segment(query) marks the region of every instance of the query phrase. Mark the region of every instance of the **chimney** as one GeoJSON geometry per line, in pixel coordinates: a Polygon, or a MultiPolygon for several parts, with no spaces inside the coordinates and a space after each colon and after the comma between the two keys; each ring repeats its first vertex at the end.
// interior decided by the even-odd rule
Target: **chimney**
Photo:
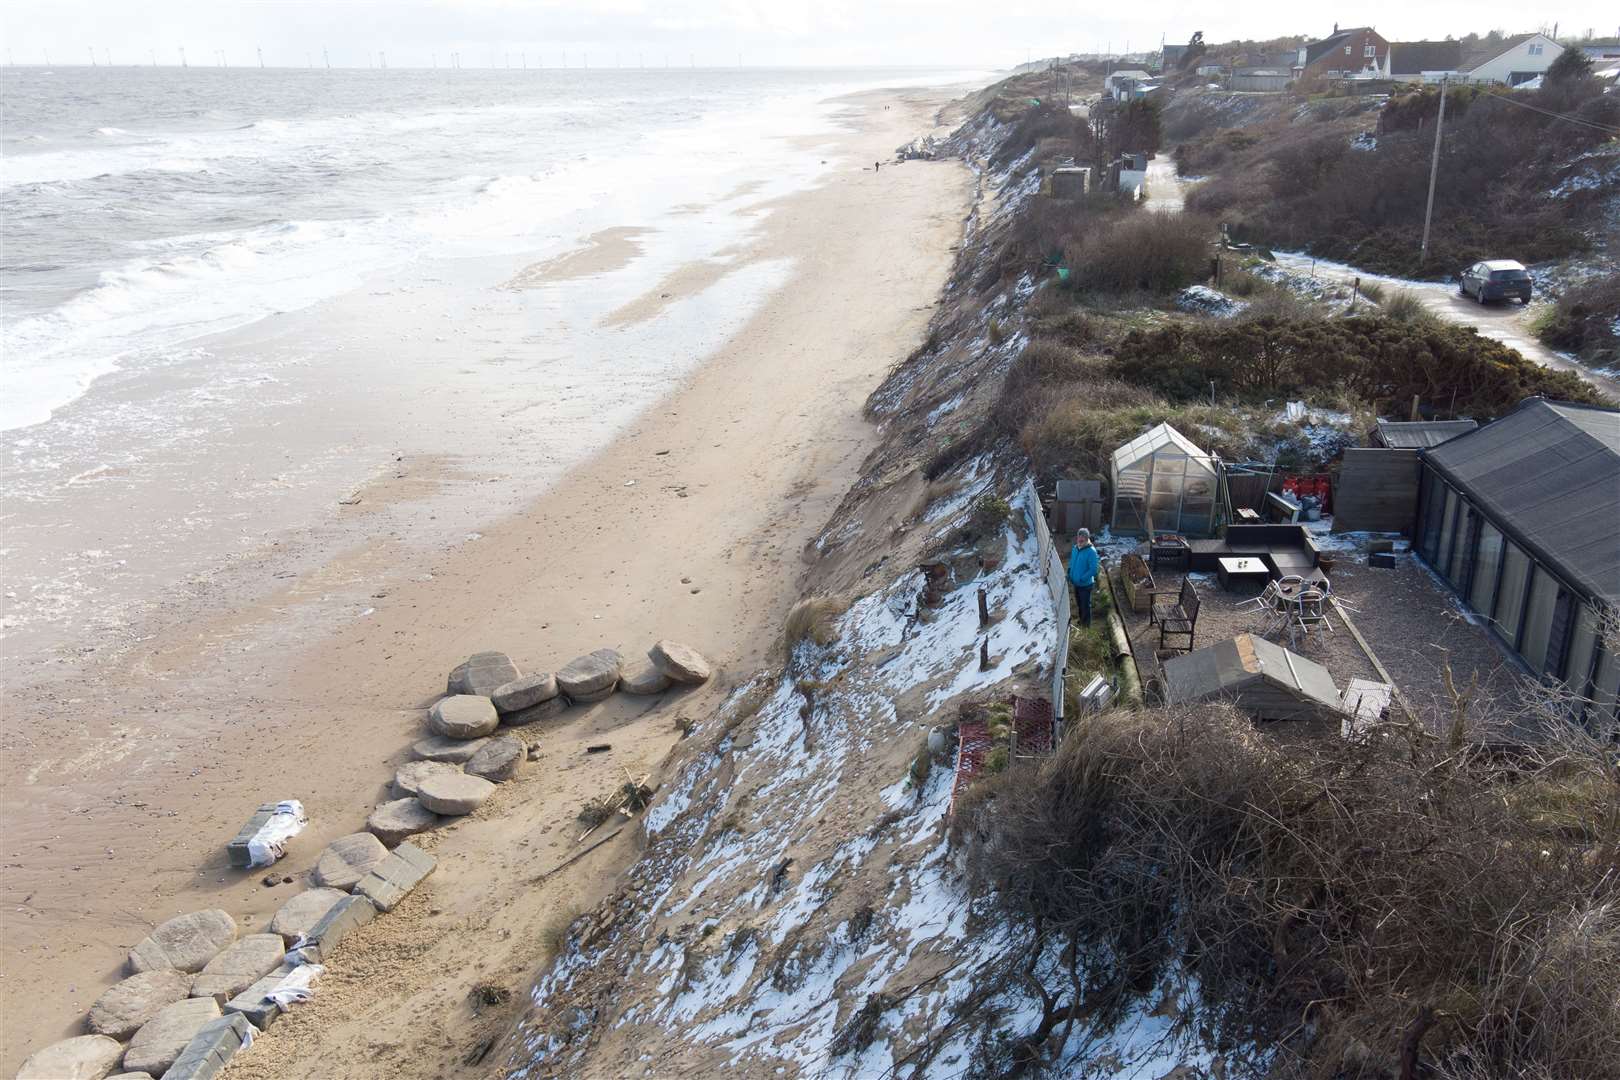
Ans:
{"type": "Polygon", "coordinates": [[[1336,35],[1339,30],[1337,22],[1336,21],[1333,25],[1332,33],[1336,35]]]}

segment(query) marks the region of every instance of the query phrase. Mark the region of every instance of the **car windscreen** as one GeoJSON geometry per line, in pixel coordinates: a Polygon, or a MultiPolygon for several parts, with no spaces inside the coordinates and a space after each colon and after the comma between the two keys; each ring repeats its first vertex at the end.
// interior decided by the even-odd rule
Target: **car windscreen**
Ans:
{"type": "Polygon", "coordinates": [[[1530,279],[1527,271],[1520,269],[1508,269],[1491,271],[1490,278],[1495,281],[1517,281],[1530,279]]]}

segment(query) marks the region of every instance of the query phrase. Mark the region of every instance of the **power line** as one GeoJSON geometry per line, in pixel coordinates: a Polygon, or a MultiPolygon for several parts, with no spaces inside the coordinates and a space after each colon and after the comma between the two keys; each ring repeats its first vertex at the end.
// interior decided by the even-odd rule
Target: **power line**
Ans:
{"type": "Polygon", "coordinates": [[[1590,128],[1609,135],[1620,136],[1620,128],[1612,127],[1566,114],[1557,113],[1516,99],[1508,94],[1490,91],[1486,91],[1481,96],[1489,99],[1503,102],[1555,119],[1590,128]]]}

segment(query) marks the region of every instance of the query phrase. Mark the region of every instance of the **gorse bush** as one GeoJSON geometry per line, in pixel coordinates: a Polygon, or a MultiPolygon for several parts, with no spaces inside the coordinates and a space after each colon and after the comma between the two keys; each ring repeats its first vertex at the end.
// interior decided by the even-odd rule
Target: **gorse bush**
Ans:
{"type": "Polygon", "coordinates": [[[1357,744],[1332,733],[1288,745],[1223,705],[1082,717],[1052,757],[1038,764],[1018,762],[958,800],[953,826],[975,888],[993,895],[1029,943],[983,977],[1040,1000],[1041,1020],[1011,1050],[1013,1062],[1051,1061],[1075,1020],[1104,1030],[1134,1004],[1169,986],[1183,1029],[1239,1055],[1254,1046],[1264,1075],[1294,1077],[1561,1077],[1610,1080],[1620,1075],[1620,822],[1616,778],[1599,747],[1572,745],[1504,762],[1470,747],[1459,728],[1444,738],[1395,723],[1357,744]],[[1533,790],[1589,823],[1577,836],[1518,808],[1533,790]]]}
{"type": "Polygon", "coordinates": [[[1220,395],[1243,400],[1306,396],[1314,392],[1341,390],[1371,405],[1408,402],[1414,397],[1454,413],[1483,419],[1502,415],[1530,395],[1579,402],[1597,402],[1594,392],[1575,375],[1543,368],[1471,328],[1432,322],[1400,322],[1387,318],[1361,316],[1332,320],[1263,317],[1222,322],[1171,325],[1157,331],[1129,333],[1114,355],[1110,371],[1116,378],[1180,401],[1207,399],[1212,382],[1220,395]]]}

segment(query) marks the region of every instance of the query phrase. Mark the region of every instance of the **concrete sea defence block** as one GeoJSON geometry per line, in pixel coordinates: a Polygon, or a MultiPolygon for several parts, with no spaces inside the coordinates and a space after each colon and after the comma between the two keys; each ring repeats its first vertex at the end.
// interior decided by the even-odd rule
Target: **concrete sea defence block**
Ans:
{"type": "Polygon", "coordinates": [[[117,1064],[125,1049],[116,1039],[97,1034],[74,1037],[47,1045],[28,1057],[17,1074],[17,1080],[103,1080],[117,1064]]]}
{"type": "Polygon", "coordinates": [[[201,1028],[163,1075],[161,1080],[212,1080],[242,1047],[244,1038],[251,1036],[252,1024],[241,1014],[229,1014],[210,1021],[201,1028]]]}
{"type": "Polygon", "coordinates": [[[368,819],[367,828],[385,845],[396,845],[410,836],[436,827],[442,821],[439,816],[414,799],[399,799],[380,805],[368,819]]]}
{"type": "Polygon", "coordinates": [[[131,973],[170,968],[190,972],[200,971],[215,955],[235,939],[237,931],[236,924],[229,914],[218,908],[178,915],[158,926],[128,954],[128,967],[131,973]]]}
{"type": "Polygon", "coordinates": [[[126,1070],[141,1071],[160,1076],[172,1065],[192,1039],[207,1023],[221,1016],[220,1006],[210,997],[188,999],[169,1005],[137,1032],[124,1056],[123,1063],[126,1070]]]}
{"type": "Polygon", "coordinates": [[[373,866],[387,856],[387,848],[375,834],[368,832],[360,832],[340,837],[330,843],[318,859],[313,874],[313,881],[318,886],[349,891],[373,866]]]}
{"type": "Polygon", "coordinates": [[[130,976],[103,992],[90,1009],[87,1024],[90,1032],[118,1039],[127,1039],[166,1006],[189,996],[194,977],[188,973],[165,967],[130,976]]]}
{"type": "Polygon", "coordinates": [[[620,655],[613,649],[600,649],[571,661],[555,674],[560,691],[574,701],[581,702],[601,700],[615,688],[619,679],[622,663],[620,655]]]}
{"type": "Polygon", "coordinates": [[[443,698],[430,708],[428,720],[429,729],[435,734],[454,739],[470,740],[489,735],[499,725],[499,717],[494,705],[488,697],[463,694],[443,698]]]}
{"type": "Polygon", "coordinates": [[[490,651],[475,654],[451,671],[447,681],[447,695],[467,694],[487,696],[500,687],[520,678],[521,674],[509,656],[500,652],[490,651]]]}
{"type": "Polygon", "coordinates": [[[342,900],[333,906],[308,934],[302,951],[305,959],[311,962],[324,962],[347,934],[373,920],[377,914],[377,908],[368,897],[356,894],[344,896],[342,900]]]}
{"type": "Polygon", "coordinates": [[[389,912],[436,868],[436,860],[415,845],[405,842],[378,864],[355,887],[354,894],[369,899],[379,912],[389,912]]]}
{"type": "Polygon", "coordinates": [[[460,764],[465,763],[485,743],[485,739],[463,740],[450,738],[440,735],[436,735],[418,741],[412,745],[411,752],[413,757],[420,760],[460,764]]]}
{"type": "Polygon", "coordinates": [[[297,894],[283,904],[270,922],[270,931],[281,936],[290,945],[301,937],[307,937],[333,906],[348,896],[340,890],[325,888],[316,888],[297,894]]]}
{"type": "Polygon", "coordinates": [[[553,673],[537,673],[514,680],[499,687],[489,695],[498,713],[503,716],[523,711],[541,703],[555,699],[560,693],[556,677],[553,673]]]}
{"type": "Polygon", "coordinates": [[[427,777],[422,781],[417,798],[423,807],[437,814],[452,815],[470,814],[485,802],[495,789],[494,785],[479,777],[459,773],[454,775],[443,774],[427,777]]]}

